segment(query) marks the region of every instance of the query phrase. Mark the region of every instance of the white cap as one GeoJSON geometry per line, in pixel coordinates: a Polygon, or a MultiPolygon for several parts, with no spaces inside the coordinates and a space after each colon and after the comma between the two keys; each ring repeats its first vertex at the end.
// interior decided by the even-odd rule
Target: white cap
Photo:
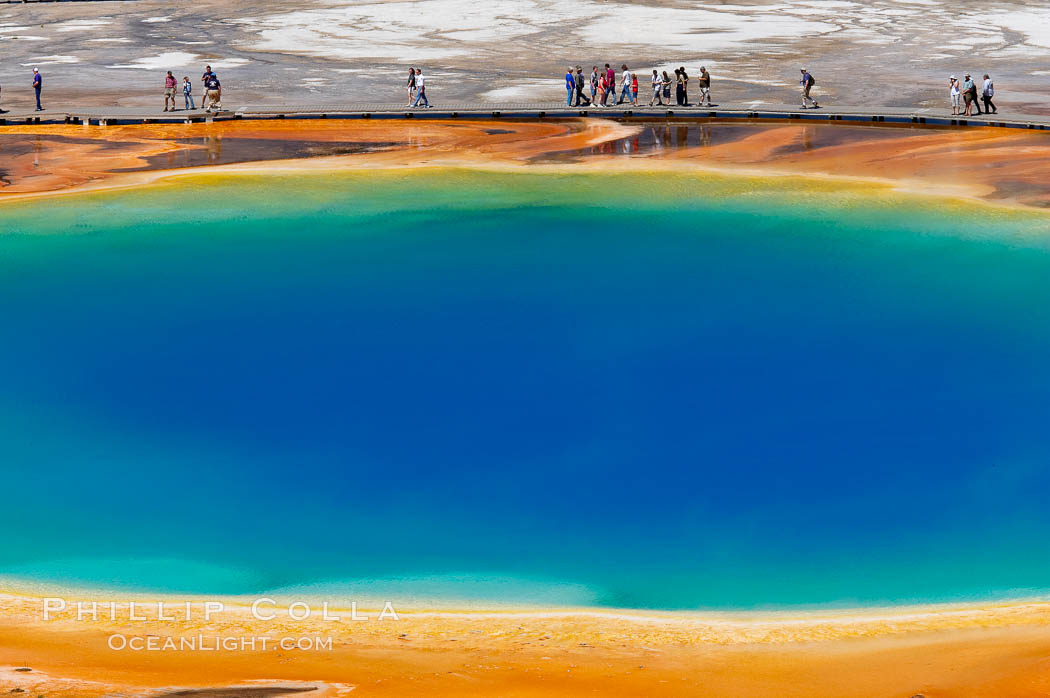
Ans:
{"type": "Polygon", "coordinates": [[[38,69],[39,68],[34,67],[33,70],[34,73],[39,72],[38,69]]]}

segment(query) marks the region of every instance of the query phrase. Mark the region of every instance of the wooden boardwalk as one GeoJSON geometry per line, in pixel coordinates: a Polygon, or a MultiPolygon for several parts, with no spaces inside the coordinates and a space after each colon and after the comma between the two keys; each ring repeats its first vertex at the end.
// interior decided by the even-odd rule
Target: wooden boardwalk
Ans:
{"type": "Polygon", "coordinates": [[[253,105],[239,106],[213,113],[198,110],[167,112],[129,107],[94,107],[37,111],[16,109],[0,114],[0,126],[31,123],[54,123],[106,125],[146,123],[194,123],[241,119],[283,119],[349,118],[426,119],[481,118],[488,119],[550,119],[588,117],[649,120],[702,120],[706,119],[795,120],[889,124],[909,124],[964,127],[983,126],[1050,130],[1050,116],[1002,113],[996,115],[963,117],[950,115],[947,110],[927,108],[874,108],[831,105],[817,109],[805,109],[790,105],[717,104],[709,107],[649,106],[632,107],[623,105],[608,108],[568,107],[563,103],[506,102],[435,104],[433,108],[411,108],[403,104],[380,103],[292,105],[253,105]]]}

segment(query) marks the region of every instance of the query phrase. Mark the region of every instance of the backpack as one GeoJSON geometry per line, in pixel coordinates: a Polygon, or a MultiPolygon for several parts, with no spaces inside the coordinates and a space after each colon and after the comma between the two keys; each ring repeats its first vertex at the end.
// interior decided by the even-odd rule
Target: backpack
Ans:
{"type": "Polygon", "coordinates": [[[816,83],[815,77],[810,73],[809,76],[809,86],[813,87],[816,83]]]}

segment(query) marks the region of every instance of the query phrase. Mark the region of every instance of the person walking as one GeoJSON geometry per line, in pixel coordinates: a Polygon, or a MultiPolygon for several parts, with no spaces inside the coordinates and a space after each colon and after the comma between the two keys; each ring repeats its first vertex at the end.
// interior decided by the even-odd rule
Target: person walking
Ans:
{"type": "Polygon", "coordinates": [[[631,84],[632,104],[637,106],[638,102],[638,97],[639,85],[637,73],[633,73],[632,76],[631,84]]]}
{"type": "Polygon", "coordinates": [[[989,113],[993,114],[997,114],[997,109],[992,100],[994,96],[994,86],[993,82],[988,74],[984,74],[983,79],[984,79],[982,91],[982,100],[984,104],[985,115],[989,113]]]}
{"type": "Polygon", "coordinates": [[[570,65],[565,76],[565,85],[567,92],[567,106],[572,106],[575,89],[575,80],[572,67],[570,65]]]}
{"type": "Polygon", "coordinates": [[[977,89],[976,85],[969,74],[965,74],[962,86],[963,95],[965,106],[964,115],[969,116],[974,115],[973,110],[976,109],[976,116],[981,114],[980,106],[977,100],[977,89]]]}
{"type": "Polygon", "coordinates": [[[590,101],[586,96],[584,92],[585,84],[585,79],[582,73],[582,67],[578,65],[576,69],[574,85],[575,85],[575,102],[574,106],[590,106],[590,101]]]}
{"type": "Polygon", "coordinates": [[[593,66],[592,72],[589,79],[590,81],[590,92],[591,104],[594,106],[598,106],[598,92],[600,77],[598,66],[593,66]]]}
{"type": "Polygon", "coordinates": [[[819,108],[817,101],[811,95],[811,89],[815,84],[815,80],[808,70],[803,68],[801,74],[800,84],[801,88],[802,108],[807,108],[807,101],[811,104],[813,108],[819,108]]]}
{"type": "Polygon", "coordinates": [[[632,94],[632,74],[627,65],[623,64],[621,68],[621,90],[620,95],[617,101],[617,105],[622,104],[626,98],[633,106],[637,106],[632,94]]]}
{"type": "Polygon", "coordinates": [[[649,106],[659,105],[663,106],[662,97],[662,80],[659,75],[658,71],[654,69],[652,72],[651,82],[652,86],[652,94],[649,106]]]}
{"type": "Polygon", "coordinates": [[[175,97],[175,92],[177,84],[177,81],[174,77],[172,71],[168,70],[165,77],[164,100],[164,107],[163,111],[174,111],[176,106],[175,97]]]}
{"type": "Polygon", "coordinates": [[[959,81],[956,76],[951,75],[949,79],[949,91],[952,110],[952,115],[959,115],[961,111],[961,90],[959,81]]]}
{"type": "Polygon", "coordinates": [[[415,70],[414,68],[410,67],[407,83],[408,106],[412,106],[415,96],[416,89],[415,70]]]}
{"type": "Polygon", "coordinates": [[[682,99],[683,97],[682,106],[690,106],[688,95],[688,87],[689,77],[683,65],[679,70],[682,81],[682,99]]]}
{"type": "Polygon", "coordinates": [[[417,94],[413,107],[418,107],[422,100],[424,108],[430,108],[431,106],[426,95],[425,88],[425,82],[424,77],[420,68],[415,68],[415,78],[417,94]]]}
{"type": "MultiPolygon", "coordinates": [[[[616,85],[615,72],[611,67],[609,63],[605,63],[605,73],[607,89],[606,90],[606,100],[611,94],[615,102],[615,95],[616,85]]],[[[606,101],[603,101],[602,106],[608,106],[606,101]]]]}
{"type": "Polygon", "coordinates": [[[661,82],[664,101],[667,106],[670,106],[672,80],[671,80],[668,73],[665,69],[662,73],[662,78],[661,82]]]}
{"type": "Polygon", "coordinates": [[[182,89],[184,97],[184,105],[186,110],[196,109],[196,107],[192,93],[192,84],[187,76],[184,76],[182,89]]]}
{"type": "Polygon", "coordinates": [[[707,106],[712,106],[711,102],[710,93],[711,77],[705,66],[702,66],[700,76],[698,79],[698,84],[700,95],[698,106],[703,106],[706,100],[707,106]]]}
{"type": "Polygon", "coordinates": [[[221,111],[221,83],[214,73],[211,72],[205,83],[205,94],[207,105],[205,111],[210,112],[214,109],[216,111],[221,111]]]}
{"type": "Polygon", "coordinates": [[[37,68],[33,68],[33,78],[32,85],[35,93],[36,105],[36,111],[42,111],[41,100],[42,80],[42,76],[37,68]]]}

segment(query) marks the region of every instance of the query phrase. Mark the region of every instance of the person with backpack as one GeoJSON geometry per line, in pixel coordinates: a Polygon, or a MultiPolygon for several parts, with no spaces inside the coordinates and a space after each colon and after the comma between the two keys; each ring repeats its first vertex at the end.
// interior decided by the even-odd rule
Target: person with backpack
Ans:
{"type": "Polygon", "coordinates": [[[997,109],[992,100],[994,93],[994,86],[993,82],[988,74],[984,74],[984,79],[982,93],[982,100],[984,104],[984,108],[985,114],[997,114],[997,109]]]}
{"type": "Polygon", "coordinates": [[[815,99],[811,97],[811,89],[815,84],[815,80],[808,70],[803,68],[801,71],[802,76],[800,82],[801,87],[802,107],[803,109],[807,108],[807,101],[811,103],[813,108],[818,108],[819,106],[815,99]]]}

